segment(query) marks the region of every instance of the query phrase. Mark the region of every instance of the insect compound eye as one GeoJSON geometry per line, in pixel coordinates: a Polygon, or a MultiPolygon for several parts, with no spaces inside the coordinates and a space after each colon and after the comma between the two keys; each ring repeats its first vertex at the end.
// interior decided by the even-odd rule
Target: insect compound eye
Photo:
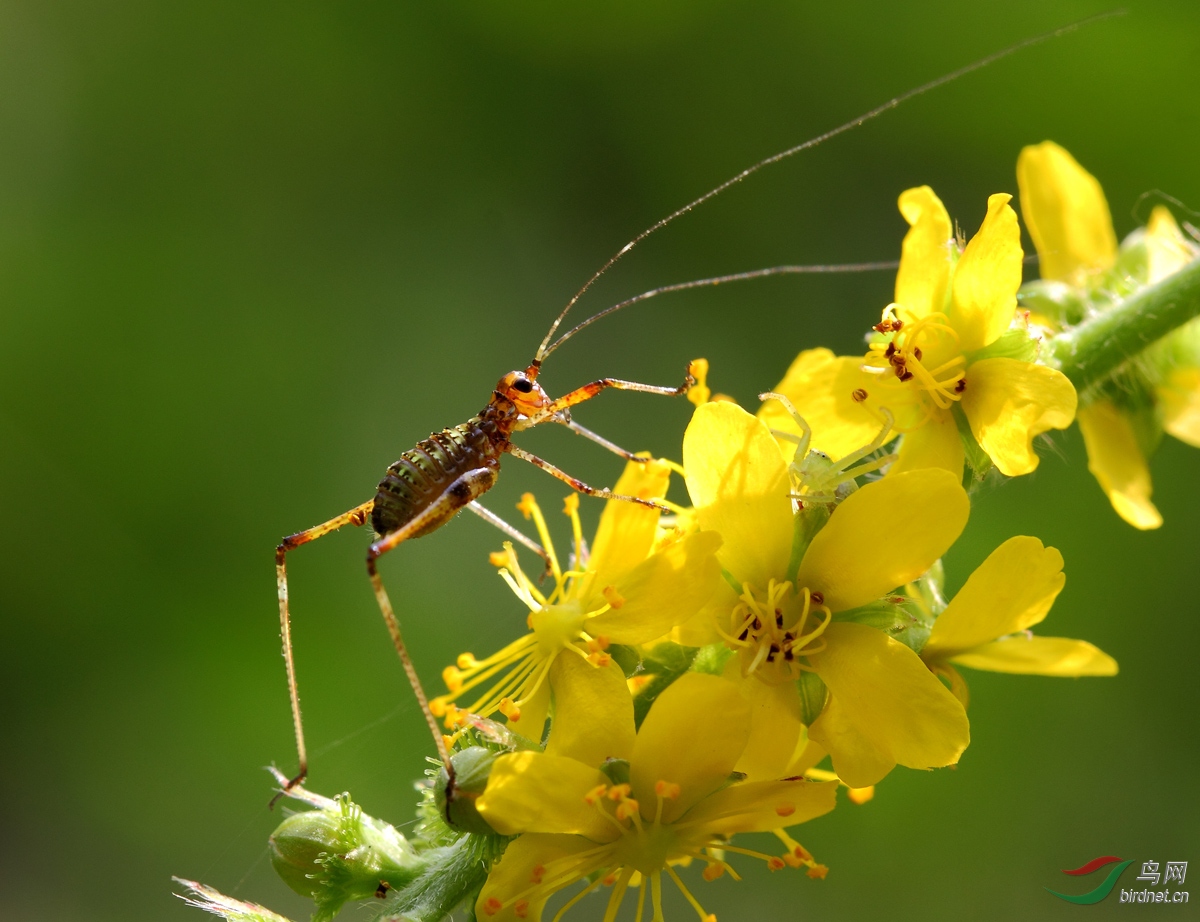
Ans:
{"type": "Polygon", "coordinates": [[[512,386],[516,391],[523,393],[530,393],[533,389],[533,384],[528,380],[524,378],[520,378],[515,381],[512,386]]]}

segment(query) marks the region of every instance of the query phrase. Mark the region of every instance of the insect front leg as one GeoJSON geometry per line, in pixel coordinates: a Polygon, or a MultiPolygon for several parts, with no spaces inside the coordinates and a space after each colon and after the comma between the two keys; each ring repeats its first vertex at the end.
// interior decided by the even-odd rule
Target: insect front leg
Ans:
{"type": "Polygon", "coordinates": [[[635,503],[668,512],[676,511],[665,505],[639,497],[617,494],[607,489],[594,488],[541,458],[514,446],[510,446],[509,451],[516,457],[531,463],[567,484],[577,491],[592,496],[605,499],[615,499],[635,503]]]}
{"type": "Polygon", "coordinates": [[[609,388],[655,394],[663,396],[681,396],[686,394],[696,382],[692,372],[692,366],[690,362],[684,383],[676,388],[644,384],[612,378],[604,378],[586,384],[551,402],[526,421],[521,428],[528,428],[548,421],[565,410],[591,399],[604,390],[609,388]]]}
{"type": "Polygon", "coordinates": [[[348,525],[362,526],[371,514],[374,503],[372,499],[322,524],[285,538],[276,548],[276,560],[277,591],[283,649],[299,762],[298,774],[286,784],[284,791],[289,790],[303,781],[308,773],[307,757],[297,685],[291,636],[286,561],[286,553],[348,525]]]}
{"type": "Polygon", "coordinates": [[[432,526],[442,524],[489,489],[495,482],[496,472],[488,467],[467,472],[452,483],[432,504],[403,526],[378,540],[368,550],[366,566],[378,605],[397,653],[432,734],[441,760],[449,768],[450,762],[446,744],[436,719],[430,709],[427,697],[403,640],[399,623],[376,566],[379,557],[432,526]]]}

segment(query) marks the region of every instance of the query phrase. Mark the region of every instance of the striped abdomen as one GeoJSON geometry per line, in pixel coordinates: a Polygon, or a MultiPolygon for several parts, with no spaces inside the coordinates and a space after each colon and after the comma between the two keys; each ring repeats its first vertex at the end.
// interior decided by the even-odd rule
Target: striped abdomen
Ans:
{"type": "MultiPolygon", "coordinates": [[[[379,485],[372,513],[372,526],[379,535],[386,535],[405,525],[445,493],[458,478],[468,471],[483,468],[498,471],[500,455],[506,440],[498,431],[494,421],[475,416],[467,422],[432,435],[401,455],[400,459],[391,465],[379,485]]],[[[412,535],[417,538],[434,530],[444,524],[445,519],[439,519],[412,535]]],[[[455,508],[446,518],[459,511],[455,508]]]]}

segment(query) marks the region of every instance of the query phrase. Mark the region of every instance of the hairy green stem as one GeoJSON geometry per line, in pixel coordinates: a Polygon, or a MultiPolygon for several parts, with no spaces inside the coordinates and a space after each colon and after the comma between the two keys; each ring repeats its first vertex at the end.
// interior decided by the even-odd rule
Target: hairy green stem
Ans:
{"type": "Polygon", "coordinates": [[[1200,314],[1200,258],[1167,278],[1130,296],[1114,307],[1085,321],[1052,339],[1050,354],[1063,372],[1080,392],[1104,380],[1121,365],[1167,334],[1200,314]]]}

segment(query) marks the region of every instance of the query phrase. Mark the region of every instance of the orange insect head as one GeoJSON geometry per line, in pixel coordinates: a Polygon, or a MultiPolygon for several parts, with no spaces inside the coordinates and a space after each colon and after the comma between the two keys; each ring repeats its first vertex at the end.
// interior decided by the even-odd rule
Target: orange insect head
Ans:
{"type": "Polygon", "coordinates": [[[515,405],[518,411],[525,416],[530,416],[553,402],[536,380],[538,369],[535,365],[527,369],[510,371],[497,384],[496,391],[515,405]]]}

